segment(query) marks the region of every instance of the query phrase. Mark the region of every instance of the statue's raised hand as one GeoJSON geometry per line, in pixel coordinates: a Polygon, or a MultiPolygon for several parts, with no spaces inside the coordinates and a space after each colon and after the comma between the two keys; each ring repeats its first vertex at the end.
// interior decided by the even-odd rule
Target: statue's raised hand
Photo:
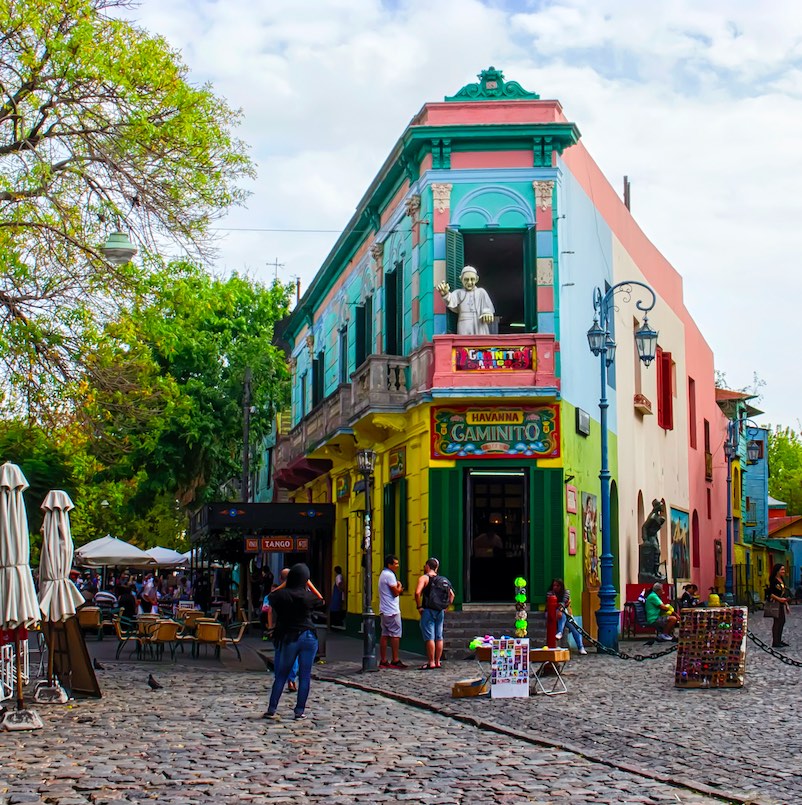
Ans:
{"type": "Polygon", "coordinates": [[[446,297],[450,291],[450,285],[446,282],[441,282],[436,286],[438,290],[442,297],[446,297]]]}

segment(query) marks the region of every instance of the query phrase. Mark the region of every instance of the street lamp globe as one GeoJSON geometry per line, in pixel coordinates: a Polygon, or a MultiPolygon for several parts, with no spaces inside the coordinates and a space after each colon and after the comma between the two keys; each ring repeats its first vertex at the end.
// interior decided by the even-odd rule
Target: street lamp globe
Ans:
{"type": "Polygon", "coordinates": [[[111,233],[103,246],[101,250],[108,261],[114,265],[121,266],[126,264],[136,255],[138,250],[131,242],[126,234],[120,231],[111,233]]]}
{"type": "Polygon", "coordinates": [[[607,366],[610,367],[613,363],[615,359],[616,343],[608,333],[605,343],[605,361],[607,366]]]}
{"type": "Polygon", "coordinates": [[[360,473],[364,474],[368,474],[372,473],[375,465],[376,455],[375,451],[368,449],[359,449],[356,454],[357,462],[357,466],[360,473]]]}
{"type": "Polygon", "coordinates": [[[750,440],[747,445],[747,456],[748,462],[753,464],[757,462],[760,458],[760,445],[758,441],[754,440],[750,440]]]}
{"type": "Polygon", "coordinates": [[[648,316],[644,316],[643,325],[635,332],[635,338],[640,360],[648,367],[654,359],[656,354],[658,336],[658,332],[651,328],[648,322],[648,316]]]}
{"type": "Polygon", "coordinates": [[[598,318],[595,317],[591,328],[587,331],[587,337],[590,349],[593,355],[597,357],[600,355],[604,347],[608,334],[605,330],[600,327],[598,318]]]}

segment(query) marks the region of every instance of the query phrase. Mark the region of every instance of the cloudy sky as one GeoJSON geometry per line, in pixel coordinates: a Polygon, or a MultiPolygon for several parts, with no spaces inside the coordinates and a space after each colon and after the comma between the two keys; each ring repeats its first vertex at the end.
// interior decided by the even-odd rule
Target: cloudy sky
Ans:
{"type": "Polygon", "coordinates": [[[422,104],[451,95],[491,64],[541,97],[560,99],[568,118],[579,126],[584,143],[617,190],[627,174],[632,184],[632,211],[644,231],[684,277],[686,303],[715,352],[717,365],[733,389],[752,385],[755,371],[762,380],[763,421],[801,427],[802,371],[784,339],[791,336],[801,299],[802,273],[794,267],[802,255],[802,147],[802,17],[792,0],[764,4],[739,0],[674,0],[667,4],[633,0],[143,0],[131,14],[144,27],[164,35],[182,54],[196,82],[209,82],[245,115],[240,136],[250,144],[259,172],[247,208],[234,211],[222,223],[218,270],[245,270],[262,280],[299,278],[306,287],[397,138],[422,104]]]}

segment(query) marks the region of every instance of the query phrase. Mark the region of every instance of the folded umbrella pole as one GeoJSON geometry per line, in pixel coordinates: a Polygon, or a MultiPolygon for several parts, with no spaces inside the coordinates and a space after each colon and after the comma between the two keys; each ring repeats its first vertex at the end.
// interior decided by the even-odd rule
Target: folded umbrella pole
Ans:
{"type": "Polygon", "coordinates": [[[43,722],[35,711],[26,709],[23,696],[23,639],[27,640],[27,629],[40,621],[39,608],[29,562],[30,547],[27,517],[22,493],[29,485],[18,466],[8,462],[0,466],[0,628],[13,632],[16,655],[16,709],[6,712],[0,721],[0,726],[8,730],[29,730],[43,728],[43,722]]]}
{"type": "MultiPolygon", "coordinates": [[[[40,586],[39,605],[43,619],[47,624],[60,623],[75,615],[77,607],[84,603],[84,599],[69,577],[74,552],[68,512],[75,507],[66,492],[59,490],[50,490],[41,506],[44,513],[42,530],[43,538],[40,562],[40,586]]],[[[54,675],[53,647],[48,652],[48,679],[37,684],[34,691],[34,700],[39,703],[65,703],[69,696],[54,675]]],[[[50,630],[49,644],[53,644],[53,634],[50,630]]]]}

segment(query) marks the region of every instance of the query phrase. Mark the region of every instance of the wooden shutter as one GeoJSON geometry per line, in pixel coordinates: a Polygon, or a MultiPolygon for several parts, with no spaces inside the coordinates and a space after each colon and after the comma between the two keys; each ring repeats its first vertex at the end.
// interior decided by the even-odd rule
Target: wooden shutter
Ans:
{"type": "Polygon", "coordinates": [[[395,497],[392,483],[386,483],[383,488],[383,510],[382,514],[383,522],[383,554],[382,561],[385,555],[396,554],[395,513],[395,497]]]}
{"type": "Polygon", "coordinates": [[[366,358],[365,332],[366,314],[364,305],[358,305],[355,310],[355,370],[363,364],[366,358]]]}
{"type": "Polygon", "coordinates": [[[531,482],[530,511],[530,572],[529,598],[534,603],[545,603],[545,590],[552,578],[564,576],[563,537],[564,522],[563,513],[563,503],[564,487],[561,469],[544,469],[533,469],[531,482]]]}
{"type": "MultiPolygon", "coordinates": [[[[461,271],[464,266],[464,241],[462,233],[458,229],[446,228],[446,281],[452,290],[461,287],[460,278],[461,271]]],[[[447,332],[456,334],[457,326],[457,314],[448,310],[447,327],[447,332]]]]}
{"type": "Polygon", "coordinates": [[[537,316],[537,266],[536,233],[535,227],[529,227],[525,233],[523,242],[524,290],[524,319],[526,332],[537,332],[538,327],[537,316]]]}
{"type": "Polygon", "coordinates": [[[398,355],[400,346],[398,338],[398,281],[399,277],[398,264],[396,264],[396,268],[385,273],[384,278],[384,353],[391,355],[398,355]]]}
{"type": "Polygon", "coordinates": [[[657,369],[658,425],[666,430],[673,429],[673,401],[672,378],[672,357],[670,352],[665,352],[658,346],[656,354],[657,369]]]}
{"type": "Polygon", "coordinates": [[[422,535],[424,542],[428,536],[428,555],[439,558],[441,571],[451,581],[455,591],[455,601],[462,603],[464,592],[464,567],[463,562],[465,537],[464,530],[464,493],[461,467],[444,469],[429,469],[429,509],[428,534],[422,535]]]}

